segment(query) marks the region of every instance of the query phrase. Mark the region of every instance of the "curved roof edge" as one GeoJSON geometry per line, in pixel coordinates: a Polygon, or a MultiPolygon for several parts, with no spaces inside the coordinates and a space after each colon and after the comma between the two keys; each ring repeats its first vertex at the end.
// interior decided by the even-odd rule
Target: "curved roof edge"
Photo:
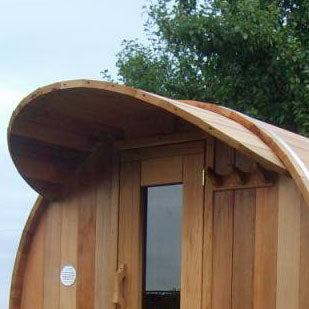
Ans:
{"type": "MultiPolygon", "coordinates": [[[[279,132],[275,132],[276,128],[268,124],[250,117],[228,108],[212,104],[189,100],[187,101],[182,101],[188,104],[214,112],[236,121],[244,126],[261,139],[264,143],[268,145],[278,157],[282,161],[294,180],[307,203],[309,206],[309,169],[290,145],[280,135],[280,128],[279,132]]],[[[299,136],[305,140],[308,143],[306,138],[299,136]]],[[[308,150],[307,149],[309,155],[309,148],[308,150]]]]}
{"type": "MultiPolygon", "coordinates": [[[[60,82],[38,89],[22,100],[13,113],[8,130],[8,141],[10,154],[20,174],[35,190],[44,195],[34,179],[28,177],[24,161],[19,159],[26,154],[18,152],[13,142],[13,138],[26,133],[20,128],[28,128],[27,137],[33,138],[39,131],[29,127],[29,114],[37,112],[36,108],[47,108],[47,115],[53,114],[55,105],[65,107],[69,113],[79,104],[84,107],[83,102],[93,109],[100,104],[100,108],[104,110],[110,108],[107,101],[112,98],[114,102],[115,113],[123,113],[123,109],[130,114],[130,108],[146,109],[151,107],[151,112],[163,111],[181,118],[196,126],[233,147],[249,155],[259,162],[269,166],[275,170],[282,172],[286,170],[291,174],[308,205],[309,203],[309,177],[308,166],[300,154],[309,152],[309,139],[300,136],[256,120],[232,110],[211,104],[191,101],[178,101],[166,98],[140,90],[100,81],[82,80],[60,82]],[[92,106],[92,97],[97,100],[92,106]],[[78,100],[78,103],[72,102],[78,100]]],[[[42,133],[40,136],[35,136],[34,140],[41,142],[44,138],[42,133]]],[[[42,131],[46,130],[43,120],[40,124],[42,131]]],[[[59,128],[49,126],[48,130],[55,130],[59,128]]],[[[121,123],[114,124],[121,128],[121,123]]],[[[48,171],[55,172],[51,167],[48,171]]]]}

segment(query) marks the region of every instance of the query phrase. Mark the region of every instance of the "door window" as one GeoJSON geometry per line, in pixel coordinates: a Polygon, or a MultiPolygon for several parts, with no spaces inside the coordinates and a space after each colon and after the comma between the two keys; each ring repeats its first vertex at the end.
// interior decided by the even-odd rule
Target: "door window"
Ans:
{"type": "Polygon", "coordinates": [[[180,279],[181,257],[181,236],[182,214],[182,184],[177,185],[171,185],[151,187],[145,188],[145,201],[146,213],[145,218],[146,222],[145,229],[145,253],[144,257],[145,261],[144,272],[144,309],[180,309],[180,279]]]}

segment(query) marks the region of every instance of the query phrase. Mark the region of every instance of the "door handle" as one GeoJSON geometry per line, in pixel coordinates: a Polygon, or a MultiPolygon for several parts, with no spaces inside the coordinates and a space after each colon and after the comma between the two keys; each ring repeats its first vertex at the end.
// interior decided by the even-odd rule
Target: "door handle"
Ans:
{"type": "Polygon", "coordinates": [[[125,300],[123,294],[123,282],[126,276],[126,265],[124,264],[120,264],[118,269],[115,274],[114,279],[114,290],[112,302],[117,305],[122,309],[125,309],[125,300]]]}

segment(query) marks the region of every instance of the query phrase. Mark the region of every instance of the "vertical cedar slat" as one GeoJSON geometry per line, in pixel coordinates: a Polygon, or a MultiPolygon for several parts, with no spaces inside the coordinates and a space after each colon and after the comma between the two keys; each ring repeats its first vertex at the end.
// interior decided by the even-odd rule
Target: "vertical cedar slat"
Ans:
{"type": "Polygon", "coordinates": [[[301,206],[301,240],[300,263],[300,302],[299,309],[309,309],[309,209],[302,197],[301,206]]]}
{"type": "MultiPolygon", "coordinates": [[[[204,206],[204,224],[203,265],[203,289],[202,308],[208,309],[212,309],[212,279],[213,273],[212,269],[213,265],[213,204],[213,192],[211,183],[208,177],[207,179],[206,177],[204,191],[205,189],[204,206]]],[[[214,139],[210,137],[206,139],[205,162],[205,168],[212,167],[213,169],[214,163],[214,139]]]]}
{"type": "Polygon", "coordinates": [[[113,283],[113,278],[117,265],[117,236],[118,214],[118,191],[119,187],[118,180],[118,163],[116,158],[113,163],[112,154],[109,157],[106,153],[101,158],[97,158],[96,165],[97,214],[96,219],[96,245],[95,296],[95,309],[102,309],[100,308],[110,309],[115,308],[112,303],[113,283]]]}
{"type": "Polygon", "coordinates": [[[234,229],[233,233],[234,237],[233,244],[233,267],[232,290],[232,308],[243,309],[248,309],[253,308],[253,297],[254,259],[255,225],[256,189],[252,189],[250,190],[238,190],[235,192],[234,215],[234,229]]]}
{"type": "Polygon", "coordinates": [[[227,174],[231,172],[232,170],[232,165],[234,164],[235,158],[235,153],[234,149],[223,143],[217,140],[215,140],[215,169],[216,173],[223,174],[227,174]]]}
{"type": "Polygon", "coordinates": [[[124,295],[126,302],[126,309],[140,309],[142,304],[142,284],[143,238],[143,228],[142,224],[143,214],[141,202],[140,181],[140,162],[133,161],[131,162],[123,162],[121,166],[120,175],[120,186],[119,209],[119,263],[127,265],[127,276],[124,282],[124,295]]]}
{"type": "MultiPolygon", "coordinates": [[[[233,219],[234,197],[234,192],[230,191],[223,192],[215,192],[214,197],[213,246],[213,281],[212,304],[212,309],[227,309],[231,308],[232,274],[232,269],[233,233],[233,219]]],[[[215,149],[215,169],[218,174],[227,174],[231,171],[234,160],[234,150],[230,147],[216,140],[215,149]]]]}
{"type": "Polygon", "coordinates": [[[252,159],[244,154],[239,152],[240,151],[235,151],[235,164],[241,171],[248,172],[253,172],[255,169],[256,162],[252,159]]]}
{"type": "Polygon", "coordinates": [[[202,171],[204,163],[204,153],[199,154],[184,156],[183,163],[183,191],[182,236],[181,277],[181,309],[197,309],[201,308],[202,300],[202,262],[203,258],[202,254],[203,248],[203,200],[202,171]]]}
{"type": "Polygon", "coordinates": [[[95,275],[95,253],[96,231],[96,200],[94,184],[94,167],[91,161],[89,165],[80,175],[79,180],[80,182],[78,190],[79,194],[79,215],[78,238],[78,264],[77,299],[77,309],[94,309],[95,275]]]}
{"type": "MultiPolygon", "coordinates": [[[[77,192],[73,184],[73,189],[69,196],[61,204],[62,217],[61,240],[61,268],[66,264],[72,264],[78,271],[77,266],[78,237],[78,206],[77,199],[78,201],[77,192]]],[[[65,287],[64,285],[60,284],[60,309],[76,309],[76,284],[69,287],[65,287]]]]}
{"type": "Polygon", "coordinates": [[[27,309],[39,309],[43,308],[44,267],[44,254],[45,232],[45,227],[46,217],[45,213],[43,213],[38,226],[32,239],[31,247],[29,253],[26,264],[23,282],[23,291],[21,304],[20,308],[27,309]]]}
{"type": "Polygon", "coordinates": [[[47,217],[46,220],[45,234],[44,263],[44,304],[43,309],[59,309],[59,297],[60,281],[59,277],[60,271],[61,249],[61,206],[58,202],[54,202],[50,203],[46,212],[47,217]]]}
{"type": "Polygon", "coordinates": [[[272,309],[276,308],[276,297],[277,275],[277,249],[278,227],[278,185],[268,188],[258,188],[256,192],[256,217],[255,240],[255,260],[254,283],[254,309],[272,309]]]}
{"type": "Polygon", "coordinates": [[[214,224],[213,265],[213,290],[212,301],[213,309],[227,309],[231,308],[231,296],[232,274],[232,261],[233,239],[233,212],[234,194],[230,191],[225,192],[217,192],[214,196],[214,224]]]}
{"type": "Polygon", "coordinates": [[[109,249],[111,238],[111,192],[111,171],[112,163],[110,159],[102,156],[101,160],[97,158],[95,166],[96,174],[95,180],[96,178],[96,250],[95,273],[95,308],[97,309],[105,307],[109,309],[112,308],[111,295],[111,289],[108,285],[108,281],[111,280],[112,273],[114,269],[109,264],[112,251],[109,249]]]}
{"type": "Polygon", "coordinates": [[[299,309],[299,281],[300,247],[300,202],[301,196],[293,180],[285,176],[280,176],[279,185],[279,209],[278,232],[278,243],[277,266],[277,289],[276,308],[279,309],[299,309]]]}
{"type": "Polygon", "coordinates": [[[111,261],[114,271],[117,271],[118,267],[118,260],[119,256],[118,253],[119,247],[118,249],[119,243],[119,207],[120,201],[119,203],[120,191],[120,158],[119,153],[114,153],[112,160],[112,179],[111,202],[111,230],[112,244],[110,248],[112,252],[111,261]]]}

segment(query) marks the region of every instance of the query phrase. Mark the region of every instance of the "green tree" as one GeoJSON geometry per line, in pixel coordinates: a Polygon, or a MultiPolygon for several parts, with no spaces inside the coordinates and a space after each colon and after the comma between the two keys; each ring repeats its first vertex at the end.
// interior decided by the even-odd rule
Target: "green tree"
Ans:
{"type": "Polygon", "coordinates": [[[191,99],[212,102],[227,106],[268,122],[272,123],[304,135],[309,136],[309,0],[195,0],[158,0],[147,6],[148,19],[145,28],[149,42],[146,46],[136,41],[124,41],[117,62],[119,81],[127,85],[178,99],[191,99]]]}

